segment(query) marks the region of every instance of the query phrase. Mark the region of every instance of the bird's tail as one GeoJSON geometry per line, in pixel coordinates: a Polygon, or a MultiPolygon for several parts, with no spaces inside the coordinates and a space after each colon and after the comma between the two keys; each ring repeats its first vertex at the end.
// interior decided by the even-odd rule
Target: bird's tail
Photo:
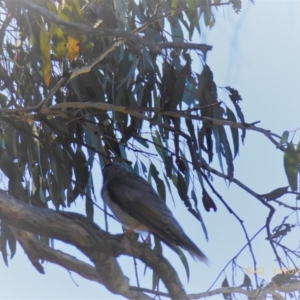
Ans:
{"type": "Polygon", "coordinates": [[[208,267],[210,264],[210,262],[206,255],[185,235],[180,238],[180,240],[173,240],[172,242],[160,236],[153,232],[153,233],[157,238],[161,240],[177,253],[178,253],[177,247],[175,246],[181,247],[186,250],[187,250],[194,260],[198,260],[205,263],[208,267]]]}
{"type": "Polygon", "coordinates": [[[188,240],[182,245],[182,249],[183,248],[188,251],[195,261],[196,259],[203,262],[208,266],[210,265],[210,262],[206,255],[188,238],[188,240]]]}

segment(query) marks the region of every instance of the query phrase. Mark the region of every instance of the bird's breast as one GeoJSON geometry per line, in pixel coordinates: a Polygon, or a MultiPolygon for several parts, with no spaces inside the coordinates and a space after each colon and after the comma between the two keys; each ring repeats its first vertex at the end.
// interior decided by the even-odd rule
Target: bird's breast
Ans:
{"type": "Polygon", "coordinates": [[[134,218],[130,216],[130,215],[120,208],[121,207],[111,200],[108,194],[104,192],[103,197],[105,201],[118,221],[127,229],[138,233],[150,232],[150,229],[134,218]]]}

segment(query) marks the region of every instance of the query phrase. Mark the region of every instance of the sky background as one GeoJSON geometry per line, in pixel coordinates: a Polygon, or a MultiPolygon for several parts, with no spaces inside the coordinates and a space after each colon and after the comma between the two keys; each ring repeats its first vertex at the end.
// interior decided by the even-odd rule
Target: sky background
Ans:
{"type": "MultiPolygon", "coordinates": [[[[215,13],[216,23],[212,30],[206,29],[202,26],[202,35],[193,41],[213,45],[213,50],[208,54],[207,62],[214,74],[214,80],[219,87],[230,86],[238,90],[244,100],[240,104],[247,122],[262,121],[257,125],[280,135],[286,130],[291,132],[300,127],[299,114],[300,42],[300,1],[275,1],[260,0],[253,5],[250,1],[243,1],[242,11],[237,15],[228,7],[220,8],[215,13]]],[[[188,283],[184,269],[178,257],[170,250],[165,248],[164,253],[173,263],[188,293],[204,292],[212,284],[227,262],[235,256],[246,243],[245,236],[238,222],[214,196],[218,209],[217,213],[205,213],[200,202],[199,207],[208,230],[209,241],[206,242],[201,226],[186,210],[180,200],[176,198],[176,208],[169,198],[168,205],[186,232],[213,263],[209,267],[194,261],[187,255],[191,270],[190,279],[188,283]]],[[[18,246],[17,253],[7,268],[0,258],[0,299],[121,299],[121,297],[113,295],[100,285],[86,280],[59,267],[49,263],[44,263],[46,275],[40,275],[31,265],[20,246],[18,246]]],[[[235,162],[235,177],[258,193],[268,193],[276,188],[288,185],[283,166],[283,153],[261,134],[256,132],[247,132],[245,145],[240,147],[240,153],[235,162]]],[[[258,201],[233,184],[228,187],[224,181],[214,177],[214,184],[218,191],[244,222],[251,238],[265,223],[267,211],[258,201]]],[[[264,230],[253,243],[262,277],[269,281],[274,275],[274,268],[278,270],[269,246],[265,240],[264,230]]],[[[131,279],[130,284],[135,285],[132,258],[121,258],[123,270],[131,279]]],[[[141,287],[151,288],[151,271],[147,270],[147,275],[143,277],[144,265],[139,265],[141,287]]],[[[245,268],[253,266],[249,252],[245,250],[238,258],[237,263],[245,268]]],[[[66,246],[56,241],[54,247],[73,255],[80,253],[75,248],[66,246]]],[[[113,233],[121,233],[121,225],[112,220],[109,229],[113,233]]],[[[279,224],[288,213],[284,211],[277,214],[272,224],[279,224]]],[[[299,232],[295,231],[289,238],[296,248],[299,243],[295,236],[299,237],[299,232]]],[[[241,285],[243,278],[243,273],[238,271],[234,279],[236,284],[241,285]]],[[[103,215],[98,213],[94,220],[104,229],[103,215]]],[[[287,197],[281,200],[295,206],[294,197],[287,197]]],[[[223,273],[213,289],[220,287],[225,275],[223,273]]],[[[98,204],[102,205],[100,194],[101,183],[96,193],[98,200],[98,204]]],[[[225,272],[231,285],[232,279],[229,267],[225,272]]],[[[77,211],[83,208],[83,203],[77,199],[77,211]]],[[[296,132],[293,142],[298,143],[300,135],[296,132]]],[[[223,101],[230,103],[229,99],[220,96],[223,101]]],[[[223,299],[220,295],[208,299],[223,299]]],[[[89,261],[80,255],[85,262],[89,261]]],[[[99,176],[99,184],[103,180],[99,176]]]]}

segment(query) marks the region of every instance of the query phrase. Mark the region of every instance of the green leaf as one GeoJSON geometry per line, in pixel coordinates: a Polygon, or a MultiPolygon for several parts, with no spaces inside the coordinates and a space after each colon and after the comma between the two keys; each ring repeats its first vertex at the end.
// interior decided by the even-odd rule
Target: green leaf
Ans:
{"type": "Polygon", "coordinates": [[[171,6],[172,12],[172,16],[177,8],[178,4],[178,0],[172,0],[171,6]]]}
{"type": "Polygon", "coordinates": [[[172,156],[168,155],[169,156],[166,156],[164,161],[165,163],[165,168],[167,176],[167,177],[171,179],[172,177],[173,160],[172,156]]]}
{"type": "Polygon", "coordinates": [[[289,135],[289,132],[288,131],[284,131],[281,138],[280,143],[282,145],[287,143],[289,135]]]}
{"type": "Polygon", "coordinates": [[[219,132],[218,128],[214,126],[213,129],[213,131],[215,139],[216,146],[215,147],[218,157],[220,166],[221,169],[223,174],[224,174],[224,170],[222,158],[221,148],[221,144],[219,132]]]}
{"type": "MultiPolygon", "coordinates": [[[[86,143],[96,150],[98,150],[100,153],[101,151],[101,150],[99,146],[100,145],[99,140],[95,134],[88,129],[86,129],[84,130],[85,134],[86,143]]],[[[93,165],[95,153],[96,152],[89,148],[87,149],[88,155],[88,159],[87,164],[90,168],[91,169],[93,165]]]]}
{"type": "Polygon", "coordinates": [[[178,255],[185,269],[188,281],[189,281],[190,275],[190,271],[189,267],[188,262],[185,255],[181,249],[181,248],[177,246],[173,246],[175,247],[173,248],[178,255]]]}
{"type": "Polygon", "coordinates": [[[264,194],[263,196],[267,201],[271,200],[275,200],[279,198],[285,194],[287,193],[289,186],[285,187],[278,188],[274,190],[267,194],[264,194]]]}
{"type": "Polygon", "coordinates": [[[0,250],[2,253],[3,260],[6,266],[8,266],[8,261],[7,256],[8,258],[6,243],[9,238],[9,231],[10,231],[8,226],[2,221],[0,224],[1,224],[0,228],[1,232],[0,237],[0,250]]]}
{"type": "Polygon", "coordinates": [[[9,248],[11,253],[10,258],[12,259],[14,256],[16,252],[16,239],[10,230],[9,229],[10,233],[9,231],[8,242],[9,248]]]}
{"type": "Polygon", "coordinates": [[[221,137],[224,153],[223,155],[224,155],[227,165],[227,172],[228,176],[233,177],[234,175],[234,169],[232,153],[230,147],[229,143],[227,138],[225,129],[223,127],[219,127],[219,129],[221,137]]]}
{"type": "Polygon", "coordinates": [[[153,178],[156,184],[157,190],[160,197],[165,201],[166,199],[166,194],[164,182],[163,180],[158,177],[159,173],[156,168],[154,164],[151,163],[150,167],[149,172],[153,178]]]}
{"type": "Polygon", "coordinates": [[[300,142],[299,140],[296,151],[297,155],[297,161],[300,166],[300,142]]]}
{"type": "MultiPolygon", "coordinates": [[[[161,242],[158,238],[154,237],[154,243],[155,245],[153,251],[154,249],[154,252],[160,255],[162,255],[163,251],[161,242]]],[[[157,289],[155,288],[158,288],[158,286],[160,278],[155,271],[153,271],[152,282],[152,289],[153,291],[157,289]]]]}
{"type": "Polygon", "coordinates": [[[242,4],[241,0],[230,0],[230,4],[231,3],[233,8],[236,13],[240,12],[241,10],[242,4]]]}
{"type": "Polygon", "coordinates": [[[88,182],[86,188],[85,187],[86,192],[85,207],[87,219],[92,222],[93,222],[94,212],[94,207],[92,198],[92,194],[91,192],[93,188],[93,185],[92,174],[90,171],[88,178],[88,182]]]}
{"type": "Polygon", "coordinates": [[[149,144],[148,143],[144,138],[136,136],[134,136],[134,139],[146,148],[149,148],[149,144]]]}
{"type": "Polygon", "coordinates": [[[186,183],[183,177],[179,171],[177,173],[177,187],[178,193],[180,197],[184,202],[188,201],[189,203],[189,199],[187,193],[188,192],[186,183]]]}
{"type": "Polygon", "coordinates": [[[142,169],[142,170],[144,177],[147,173],[147,168],[143,162],[141,161],[140,161],[142,169]]]}
{"type": "MultiPolygon", "coordinates": [[[[232,127],[230,127],[233,141],[234,151],[234,158],[235,158],[239,151],[239,143],[238,128],[232,127]]],[[[227,106],[226,111],[226,112],[228,119],[229,120],[236,123],[237,121],[235,116],[233,112],[227,106]]]]}
{"type": "Polygon", "coordinates": [[[7,96],[3,95],[5,94],[0,93],[0,104],[2,108],[6,108],[7,106],[7,100],[8,100],[7,96]]]}
{"type": "Polygon", "coordinates": [[[164,174],[166,173],[163,173],[165,181],[165,182],[167,186],[173,202],[174,205],[175,203],[174,198],[172,192],[169,181],[168,180],[166,175],[164,174]]]}
{"type": "Polygon", "coordinates": [[[40,187],[39,190],[39,199],[44,203],[48,202],[47,201],[47,199],[46,198],[42,187],[40,187]]]}
{"type": "Polygon", "coordinates": [[[181,72],[178,76],[176,82],[176,87],[174,87],[174,92],[172,95],[172,100],[171,104],[173,109],[177,109],[175,108],[179,105],[181,108],[183,96],[185,89],[186,81],[185,76],[186,75],[181,72]]]}
{"type": "Polygon", "coordinates": [[[51,73],[51,67],[50,48],[50,42],[48,33],[44,25],[41,25],[40,34],[40,44],[41,58],[43,66],[43,74],[45,83],[47,87],[50,85],[51,73]]]}
{"type": "MultiPolygon", "coordinates": [[[[124,84],[127,79],[133,76],[137,66],[138,66],[139,62],[140,62],[138,57],[132,57],[131,53],[130,55],[128,55],[122,60],[120,64],[122,67],[122,69],[118,72],[120,72],[120,76],[122,79],[117,88],[118,89],[124,84]]],[[[127,86],[128,88],[128,84],[127,82],[127,86]]],[[[129,81],[130,83],[130,80],[129,81]]]]}
{"type": "Polygon", "coordinates": [[[207,240],[208,240],[208,232],[203,219],[201,214],[198,208],[198,200],[196,196],[196,194],[193,188],[191,192],[191,197],[194,201],[195,205],[194,205],[198,216],[198,220],[200,221],[203,231],[207,240]]]}
{"type": "Polygon", "coordinates": [[[159,132],[156,129],[155,134],[156,135],[152,135],[152,138],[153,142],[158,154],[159,154],[162,159],[164,159],[164,151],[165,147],[163,145],[161,137],[159,132]]]}
{"type": "Polygon", "coordinates": [[[292,142],[288,142],[286,150],[285,148],[284,157],[284,167],[287,178],[292,191],[296,191],[297,189],[297,183],[298,165],[297,154],[295,150],[294,146],[292,142]]]}
{"type": "Polygon", "coordinates": [[[139,169],[138,162],[137,160],[134,165],[133,170],[135,174],[140,175],[139,173],[139,169]]]}
{"type": "Polygon", "coordinates": [[[253,286],[252,285],[250,277],[246,274],[245,273],[244,278],[243,285],[241,286],[249,288],[253,286]]]}
{"type": "MultiPolygon", "coordinates": [[[[87,161],[84,153],[81,148],[77,148],[74,159],[74,173],[76,180],[76,182],[74,190],[74,196],[77,197],[80,193],[81,195],[83,194],[88,183],[90,173],[87,165],[87,161]]],[[[73,201],[77,198],[75,198],[71,200],[73,200],[73,201]]]]}
{"type": "Polygon", "coordinates": [[[195,129],[193,123],[191,119],[187,119],[187,118],[185,119],[186,125],[187,127],[191,137],[195,150],[198,150],[197,139],[196,140],[195,129]]]}
{"type": "MultiPolygon", "coordinates": [[[[226,276],[222,283],[221,287],[224,288],[230,287],[229,286],[229,284],[227,279],[226,276]]],[[[232,294],[230,293],[222,293],[224,299],[227,300],[232,299],[232,294]]]]}
{"type": "Polygon", "coordinates": [[[195,0],[187,0],[187,3],[189,7],[189,9],[186,13],[189,20],[191,24],[190,23],[189,32],[189,39],[191,40],[195,26],[200,34],[200,28],[198,18],[197,8],[196,5],[195,0]]]}
{"type": "Polygon", "coordinates": [[[174,42],[183,42],[184,37],[183,36],[183,32],[179,22],[178,19],[173,16],[174,17],[169,17],[168,19],[170,23],[171,33],[172,38],[174,42]]]}

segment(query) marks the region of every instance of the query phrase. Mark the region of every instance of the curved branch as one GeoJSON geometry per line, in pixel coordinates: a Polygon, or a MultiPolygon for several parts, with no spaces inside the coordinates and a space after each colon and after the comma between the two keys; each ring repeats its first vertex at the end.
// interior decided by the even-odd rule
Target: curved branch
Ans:
{"type": "Polygon", "coordinates": [[[93,266],[81,261],[75,257],[63,252],[59,250],[56,250],[41,242],[30,232],[10,227],[15,237],[20,243],[33,265],[36,267],[36,262],[39,260],[44,260],[53,263],[62,267],[66,269],[74,272],[86,279],[97,282],[103,284],[93,266]]]}
{"type": "MultiPolygon", "coordinates": [[[[148,296],[130,288],[127,277],[125,277],[116,259],[120,255],[130,255],[138,258],[153,269],[163,281],[169,292],[171,298],[188,299],[174,269],[165,258],[159,255],[147,246],[136,241],[130,240],[126,235],[111,235],[103,231],[95,224],[89,221],[83,216],[75,213],[61,212],[31,206],[15,199],[4,192],[0,190],[0,218],[10,226],[42,235],[57,239],[75,246],[90,259],[95,264],[97,275],[103,283],[111,292],[122,295],[128,298],[140,298],[145,300],[148,296]]],[[[23,243],[27,249],[25,243],[25,238],[23,238],[23,243]]]]}

